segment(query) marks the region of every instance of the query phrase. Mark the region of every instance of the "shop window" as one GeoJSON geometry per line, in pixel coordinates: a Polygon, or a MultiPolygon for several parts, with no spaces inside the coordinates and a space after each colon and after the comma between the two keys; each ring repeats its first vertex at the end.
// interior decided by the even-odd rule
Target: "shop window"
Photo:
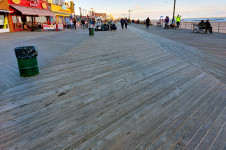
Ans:
{"type": "Polygon", "coordinates": [[[70,18],[68,17],[64,17],[64,21],[67,25],[70,24],[70,18]]]}
{"type": "Polygon", "coordinates": [[[56,17],[54,16],[55,17],[50,17],[51,24],[55,24],[56,22],[56,17]]]}
{"type": "Polygon", "coordinates": [[[32,22],[32,17],[28,16],[26,16],[26,21],[28,22],[32,22]]]}
{"type": "Polygon", "coordinates": [[[8,24],[7,15],[5,15],[1,14],[0,17],[0,29],[8,29],[8,24]]]}
{"type": "Polygon", "coordinates": [[[0,15],[0,29],[3,29],[4,27],[5,22],[5,18],[4,15],[0,15]]]}
{"type": "Polygon", "coordinates": [[[41,17],[37,17],[35,18],[37,23],[47,23],[47,18],[44,16],[39,16],[41,17]]]}
{"type": "Polygon", "coordinates": [[[22,27],[22,25],[21,16],[12,16],[13,23],[14,27],[14,29],[21,29],[22,27]]]}

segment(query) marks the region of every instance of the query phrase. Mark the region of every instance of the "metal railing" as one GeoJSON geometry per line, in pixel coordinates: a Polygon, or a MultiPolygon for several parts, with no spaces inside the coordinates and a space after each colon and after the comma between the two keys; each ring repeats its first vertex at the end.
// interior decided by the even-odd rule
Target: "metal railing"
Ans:
{"type": "MultiPolygon", "coordinates": [[[[213,32],[222,33],[226,33],[226,22],[210,22],[212,27],[213,27],[213,32]]],[[[180,28],[185,29],[192,29],[193,31],[193,24],[197,24],[200,22],[197,22],[193,21],[195,22],[190,22],[182,21],[180,27],[180,28]]],[[[158,21],[152,21],[153,26],[154,25],[158,25],[157,24],[158,21]]],[[[161,24],[163,28],[165,23],[163,22],[161,22],[161,23],[161,24]]]]}
{"type": "MultiPolygon", "coordinates": [[[[212,26],[214,32],[221,33],[226,33],[226,22],[211,22],[211,26],[212,26]]],[[[194,23],[197,24],[200,22],[181,22],[181,24],[180,28],[187,29],[193,29],[193,25],[194,23]]]]}

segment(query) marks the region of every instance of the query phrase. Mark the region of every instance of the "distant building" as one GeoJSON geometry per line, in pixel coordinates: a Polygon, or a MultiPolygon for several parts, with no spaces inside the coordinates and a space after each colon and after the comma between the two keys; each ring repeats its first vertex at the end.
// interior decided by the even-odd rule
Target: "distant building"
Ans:
{"type": "Polygon", "coordinates": [[[62,25],[70,24],[69,23],[71,18],[73,18],[74,10],[74,4],[72,0],[70,3],[66,2],[62,3],[62,5],[52,4],[54,3],[50,4],[51,6],[51,11],[56,15],[55,17],[51,17],[51,19],[50,19],[52,24],[55,23],[62,25]]]}
{"type": "Polygon", "coordinates": [[[105,13],[94,13],[95,18],[96,17],[100,17],[105,18],[107,17],[107,14],[105,13]]]}

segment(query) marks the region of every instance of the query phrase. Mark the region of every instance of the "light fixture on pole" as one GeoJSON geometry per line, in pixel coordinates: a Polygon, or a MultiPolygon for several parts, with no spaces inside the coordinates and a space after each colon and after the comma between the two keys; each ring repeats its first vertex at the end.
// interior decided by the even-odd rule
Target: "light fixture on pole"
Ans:
{"type": "Polygon", "coordinates": [[[129,21],[130,19],[130,14],[132,11],[133,10],[128,10],[129,14],[129,21]]]}

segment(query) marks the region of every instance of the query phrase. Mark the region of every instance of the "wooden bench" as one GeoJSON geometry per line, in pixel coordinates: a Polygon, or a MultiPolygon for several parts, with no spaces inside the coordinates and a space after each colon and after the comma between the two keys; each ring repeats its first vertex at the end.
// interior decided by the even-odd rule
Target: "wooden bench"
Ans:
{"type": "Polygon", "coordinates": [[[205,33],[205,29],[204,28],[200,28],[199,25],[200,24],[193,24],[193,32],[199,33],[201,30],[204,34],[205,33]]]}

